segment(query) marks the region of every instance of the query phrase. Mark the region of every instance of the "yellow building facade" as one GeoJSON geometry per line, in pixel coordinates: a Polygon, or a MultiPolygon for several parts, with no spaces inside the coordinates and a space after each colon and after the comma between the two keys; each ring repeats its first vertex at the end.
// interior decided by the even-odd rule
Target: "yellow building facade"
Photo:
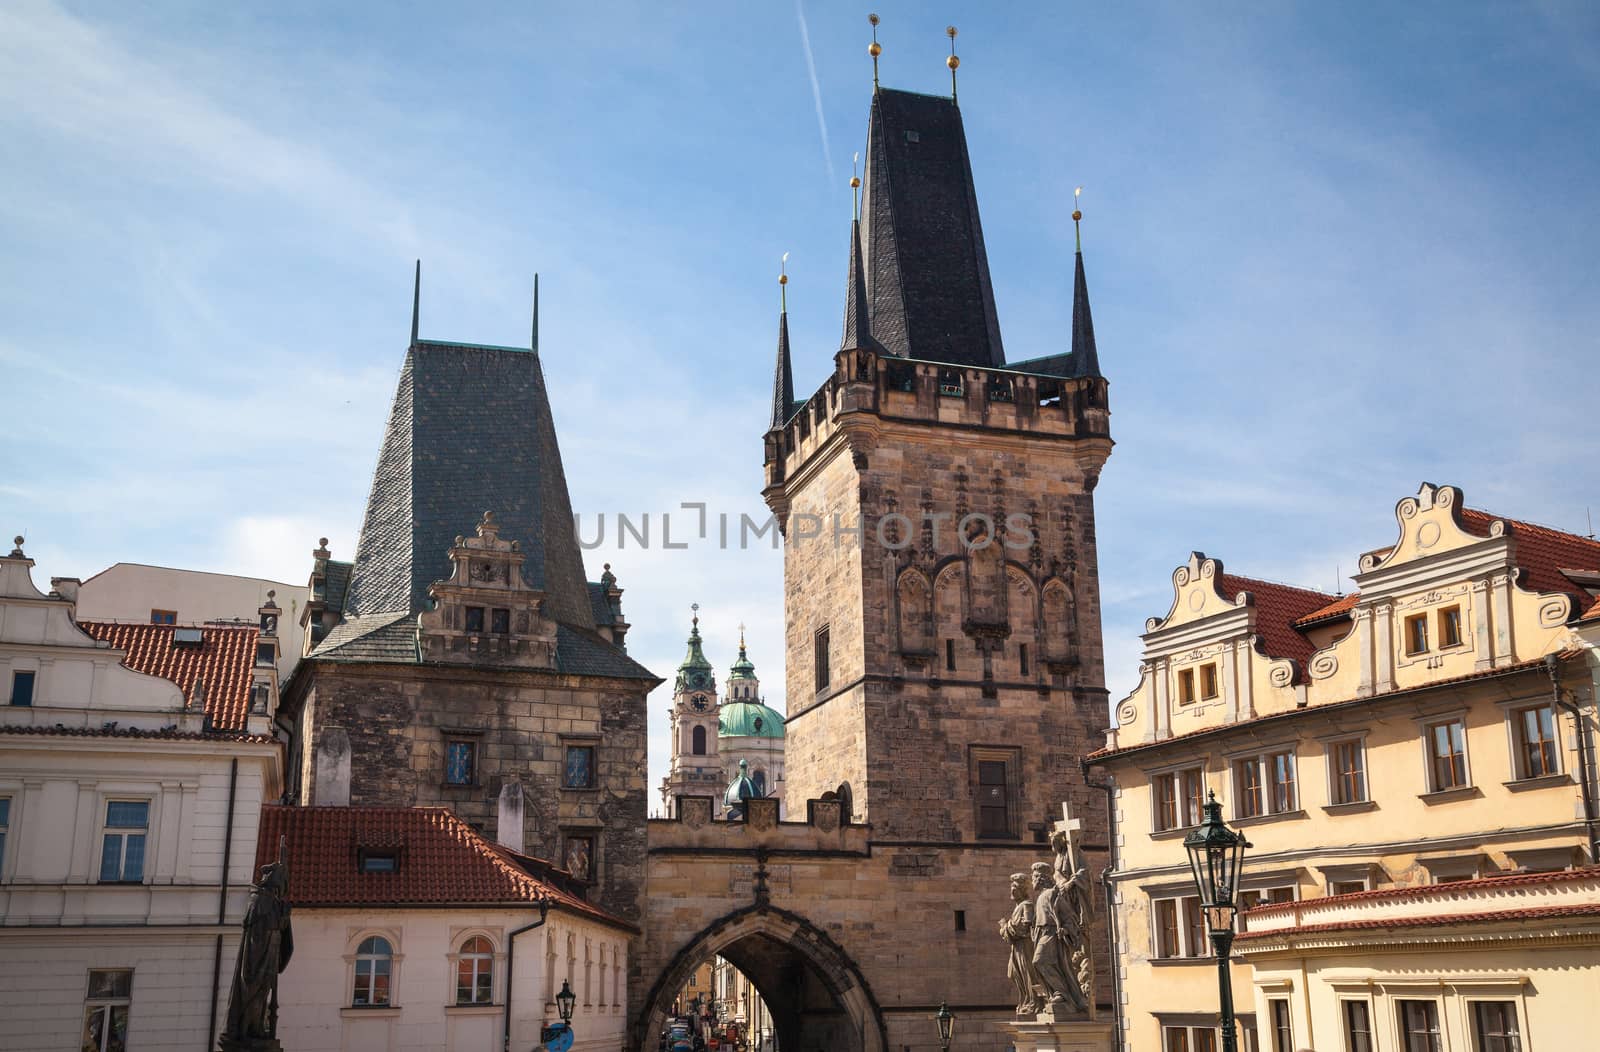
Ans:
{"type": "Polygon", "coordinates": [[[1356,594],[1338,596],[1227,574],[1220,561],[1195,553],[1174,572],[1172,609],[1146,623],[1140,685],[1120,703],[1105,748],[1088,758],[1113,780],[1114,858],[1107,880],[1114,901],[1122,1047],[1133,1052],[1210,1052],[1219,1047],[1216,967],[1181,843],[1213,792],[1229,824],[1248,837],[1232,983],[1244,1051],[1514,1052],[1600,1030],[1600,963],[1594,963],[1600,906],[1596,811],[1594,765],[1595,631],[1600,624],[1600,542],[1464,507],[1460,489],[1426,485],[1397,505],[1398,540],[1360,556],[1356,594]],[[1591,995],[1574,1003],[1562,991],[1586,983],[1591,995]]]}

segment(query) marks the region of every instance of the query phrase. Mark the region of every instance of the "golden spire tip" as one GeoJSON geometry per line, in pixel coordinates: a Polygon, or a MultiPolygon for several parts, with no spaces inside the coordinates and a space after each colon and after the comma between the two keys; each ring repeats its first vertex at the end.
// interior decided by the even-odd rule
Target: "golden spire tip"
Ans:
{"type": "Polygon", "coordinates": [[[878,69],[878,59],[883,50],[876,37],[877,26],[881,23],[879,17],[876,13],[870,13],[869,22],[872,27],[872,41],[869,46],[868,50],[873,62],[873,69],[874,89],[877,90],[879,86],[878,69]]]}
{"type": "Polygon", "coordinates": [[[1074,209],[1072,213],[1072,218],[1075,225],[1075,232],[1076,250],[1081,253],[1081,229],[1079,225],[1081,221],[1082,215],[1081,211],[1078,206],[1080,197],[1083,190],[1083,186],[1077,186],[1074,191],[1074,209]]]}
{"type": "Polygon", "coordinates": [[[951,53],[945,62],[950,70],[952,81],[952,100],[955,101],[957,96],[956,85],[956,72],[960,64],[960,60],[956,53],[956,39],[958,32],[956,27],[952,25],[946,27],[946,33],[950,40],[951,46],[951,53]]]}

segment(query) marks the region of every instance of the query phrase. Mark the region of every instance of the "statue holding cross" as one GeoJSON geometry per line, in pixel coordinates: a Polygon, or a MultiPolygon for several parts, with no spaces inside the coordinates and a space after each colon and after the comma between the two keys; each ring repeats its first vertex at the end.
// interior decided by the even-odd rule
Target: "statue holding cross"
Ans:
{"type": "Polygon", "coordinates": [[[1092,905],[1088,875],[1077,836],[1082,823],[1071,815],[1067,804],[1063,804],[1063,819],[1055,824],[1050,841],[1055,863],[1038,862],[1032,867],[1034,888],[1039,894],[1034,912],[1035,933],[1033,966],[1048,993],[1046,1012],[1092,1012],[1091,984],[1093,967],[1088,944],[1088,926],[1092,905]]]}

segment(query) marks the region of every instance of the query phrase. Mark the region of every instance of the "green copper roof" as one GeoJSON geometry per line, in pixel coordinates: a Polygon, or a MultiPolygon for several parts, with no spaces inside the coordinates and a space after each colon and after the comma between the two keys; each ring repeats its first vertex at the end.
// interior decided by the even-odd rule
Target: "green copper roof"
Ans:
{"type": "Polygon", "coordinates": [[[741,806],[744,800],[763,797],[747,772],[747,761],[740,759],[738,775],[730,782],[725,793],[724,802],[728,807],[741,806]]]}
{"type": "Polygon", "coordinates": [[[691,632],[688,638],[686,657],[679,667],[675,689],[714,690],[714,677],[712,673],[712,665],[703,653],[701,636],[698,631],[698,618],[697,613],[693,619],[691,632]]]}
{"type": "Polygon", "coordinates": [[[740,680],[752,680],[756,679],[754,666],[747,656],[743,632],[741,629],[738,659],[731,666],[729,681],[740,680]]]}
{"type": "Polygon", "coordinates": [[[751,702],[730,702],[723,705],[719,712],[719,737],[755,737],[781,739],[785,737],[785,720],[783,715],[763,704],[751,702]]]}

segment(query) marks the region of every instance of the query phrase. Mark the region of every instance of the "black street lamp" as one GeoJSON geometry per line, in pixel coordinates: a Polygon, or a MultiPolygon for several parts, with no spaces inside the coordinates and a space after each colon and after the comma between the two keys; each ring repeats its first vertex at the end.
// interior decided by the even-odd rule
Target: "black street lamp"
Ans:
{"type": "Polygon", "coordinates": [[[955,1015],[951,1013],[946,1002],[942,1001],[936,1016],[942,1052],[949,1052],[949,1048],[955,1019],[955,1015]]]}
{"type": "Polygon", "coordinates": [[[571,990],[569,981],[564,978],[562,989],[556,996],[559,1014],[564,1023],[570,1023],[574,1011],[576,996],[571,990]]]}
{"type": "Polygon", "coordinates": [[[1251,846],[1244,837],[1225,825],[1213,792],[1208,792],[1208,799],[1204,806],[1204,822],[1184,838],[1201,908],[1205,911],[1206,921],[1217,960],[1221,1011],[1222,1052],[1237,1052],[1237,1037],[1229,969],[1229,958],[1233,941],[1238,888],[1243,850],[1251,846]]]}

